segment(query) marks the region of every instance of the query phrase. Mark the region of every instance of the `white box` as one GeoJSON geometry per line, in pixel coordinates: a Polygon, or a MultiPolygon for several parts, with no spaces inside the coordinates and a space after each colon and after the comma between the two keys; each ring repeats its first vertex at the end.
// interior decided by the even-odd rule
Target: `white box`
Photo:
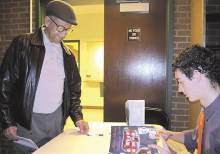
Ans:
{"type": "Polygon", "coordinates": [[[130,126],[143,126],[145,123],[145,100],[127,100],[125,104],[125,109],[127,124],[130,126]]]}

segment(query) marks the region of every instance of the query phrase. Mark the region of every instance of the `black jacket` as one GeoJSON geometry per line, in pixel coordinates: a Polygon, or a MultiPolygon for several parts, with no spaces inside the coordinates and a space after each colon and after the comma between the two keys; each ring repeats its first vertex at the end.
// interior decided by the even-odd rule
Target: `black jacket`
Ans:
{"type": "MultiPolygon", "coordinates": [[[[17,37],[13,40],[6,53],[0,68],[0,119],[3,130],[4,129],[10,126],[15,126],[17,122],[24,127],[30,129],[34,101],[40,75],[45,53],[45,48],[43,42],[43,37],[41,29],[38,29],[35,33],[22,35],[17,37]]],[[[63,49],[64,69],[65,73],[64,86],[63,101],[62,105],[63,113],[63,120],[64,124],[69,114],[74,122],[83,119],[80,103],[81,89],[81,80],[75,59],[69,49],[65,47],[63,43],[61,43],[63,49]]]]}

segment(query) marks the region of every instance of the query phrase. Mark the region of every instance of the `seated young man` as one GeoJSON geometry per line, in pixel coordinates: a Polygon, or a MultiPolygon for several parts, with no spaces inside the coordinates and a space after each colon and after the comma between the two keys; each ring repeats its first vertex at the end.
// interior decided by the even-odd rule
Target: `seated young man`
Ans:
{"type": "MultiPolygon", "coordinates": [[[[184,94],[188,98],[190,102],[200,101],[201,106],[201,110],[200,115],[204,115],[204,121],[199,118],[198,125],[195,129],[181,132],[162,131],[162,136],[165,140],[164,141],[168,138],[175,140],[184,144],[189,152],[193,153],[197,148],[197,153],[202,154],[220,154],[220,119],[219,121],[220,113],[220,51],[213,51],[206,48],[195,45],[190,48],[188,48],[179,54],[174,63],[173,68],[178,85],[178,91],[184,94]],[[200,127],[203,123],[204,127],[200,127]]],[[[156,145],[150,145],[150,147],[158,149],[159,153],[165,154],[169,154],[171,153],[169,149],[166,145],[162,148],[156,145]]]]}

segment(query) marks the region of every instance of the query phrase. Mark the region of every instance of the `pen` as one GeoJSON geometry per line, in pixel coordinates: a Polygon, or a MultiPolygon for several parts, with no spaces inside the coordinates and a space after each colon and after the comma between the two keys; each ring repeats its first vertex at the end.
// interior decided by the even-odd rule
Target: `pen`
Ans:
{"type": "Polygon", "coordinates": [[[103,134],[101,133],[87,133],[87,136],[103,136],[103,134]]]}

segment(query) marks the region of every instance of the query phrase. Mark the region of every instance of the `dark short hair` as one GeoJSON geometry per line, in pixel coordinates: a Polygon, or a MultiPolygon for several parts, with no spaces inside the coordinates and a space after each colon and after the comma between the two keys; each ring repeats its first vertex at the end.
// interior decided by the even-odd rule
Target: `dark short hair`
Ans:
{"type": "Polygon", "coordinates": [[[177,69],[178,69],[183,73],[190,79],[192,78],[193,72],[195,70],[199,71],[201,73],[206,75],[206,76],[210,81],[212,85],[215,85],[217,83],[219,86],[220,84],[220,51],[214,51],[207,48],[202,47],[198,45],[193,45],[192,47],[188,48],[187,48],[178,55],[175,60],[172,66],[174,71],[177,69]]]}

